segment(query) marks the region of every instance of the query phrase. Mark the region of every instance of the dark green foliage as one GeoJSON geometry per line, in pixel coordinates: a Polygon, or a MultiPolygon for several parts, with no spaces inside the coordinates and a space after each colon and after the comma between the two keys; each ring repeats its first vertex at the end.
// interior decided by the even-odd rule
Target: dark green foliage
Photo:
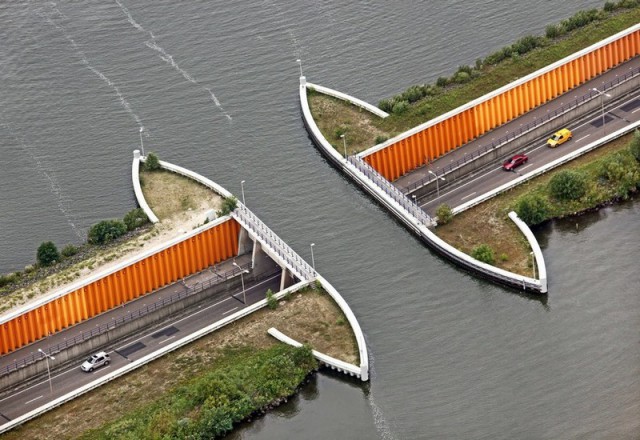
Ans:
{"type": "Polygon", "coordinates": [[[92,244],[104,244],[120,237],[126,233],[127,228],[124,222],[120,220],[104,220],[92,226],[89,231],[88,236],[88,242],[92,244]]]}
{"type": "Polygon", "coordinates": [[[382,99],[384,100],[380,100],[378,104],[378,108],[388,113],[392,111],[394,101],[392,100],[394,99],[382,99]]]}
{"type": "Polygon", "coordinates": [[[617,7],[616,2],[606,1],[603,7],[604,11],[610,12],[614,11],[617,7]]]}
{"type": "Polygon", "coordinates": [[[440,204],[436,210],[436,215],[438,219],[438,224],[444,225],[445,224],[449,223],[453,217],[453,215],[452,210],[450,206],[446,204],[440,204]]]}
{"type": "Polygon", "coordinates": [[[48,266],[57,262],[60,260],[60,255],[56,246],[53,242],[49,241],[41,243],[37,250],[37,263],[43,266],[48,266]]]}
{"type": "Polygon", "coordinates": [[[470,75],[473,69],[471,66],[467,65],[460,65],[458,68],[457,73],[462,72],[466,73],[470,75]]]}
{"type": "Polygon", "coordinates": [[[493,249],[487,244],[481,244],[473,249],[471,255],[475,259],[488,264],[494,264],[495,260],[494,253],[493,249]]]}
{"type": "Polygon", "coordinates": [[[64,257],[70,257],[77,254],[78,252],[78,248],[72,244],[67,244],[61,251],[61,255],[64,257]]]}
{"type": "Polygon", "coordinates": [[[295,348],[280,344],[268,349],[258,351],[248,348],[228,350],[223,359],[212,363],[213,369],[193,379],[146,406],[99,429],[88,431],[80,438],[95,440],[120,438],[135,439],[216,439],[231,430],[234,425],[270,403],[293,394],[307,375],[318,367],[309,346],[295,348]]]}
{"type": "Polygon", "coordinates": [[[410,103],[414,103],[419,100],[425,96],[425,89],[421,86],[412,86],[403,93],[400,97],[400,101],[406,101],[410,103]]]}
{"type": "Polygon", "coordinates": [[[221,217],[227,215],[228,215],[236,209],[237,205],[238,202],[236,197],[235,196],[231,196],[223,199],[222,205],[221,209],[216,212],[217,217],[221,217]]]}
{"type": "Polygon", "coordinates": [[[468,82],[471,78],[470,74],[466,72],[458,72],[453,76],[453,81],[456,83],[462,84],[468,82]]]}
{"type": "Polygon", "coordinates": [[[560,28],[557,24],[552,24],[547,26],[545,30],[545,34],[548,39],[555,39],[561,36],[562,32],[560,28]]]}
{"type": "Polygon", "coordinates": [[[520,219],[530,226],[538,224],[546,220],[549,210],[546,200],[540,196],[536,195],[526,195],[518,199],[515,210],[520,219]]]}
{"type": "Polygon", "coordinates": [[[528,35],[516,41],[511,47],[512,51],[522,55],[538,47],[542,47],[544,44],[544,37],[528,35]]]}
{"type": "Polygon", "coordinates": [[[347,127],[343,126],[339,126],[341,127],[336,128],[334,132],[334,136],[336,139],[340,139],[343,135],[345,135],[347,131],[347,127]]]}
{"type": "Polygon", "coordinates": [[[448,78],[446,77],[442,77],[442,76],[437,79],[436,84],[438,87],[445,88],[448,83],[448,78]]]}
{"type": "Polygon", "coordinates": [[[639,6],[640,2],[637,0],[621,0],[616,4],[616,9],[618,8],[622,8],[631,9],[639,6]]]}
{"type": "Polygon", "coordinates": [[[126,226],[128,231],[131,231],[145,224],[149,221],[147,216],[142,208],[136,208],[128,212],[125,216],[123,220],[126,226]]]}
{"type": "Polygon", "coordinates": [[[640,180],[640,175],[635,158],[627,152],[619,152],[610,156],[601,162],[599,172],[599,177],[606,180],[610,184],[615,187],[616,195],[620,197],[626,197],[630,191],[634,190],[640,180]]]}
{"type": "Polygon", "coordinates": [[[4,275],[0,275],[0,288],[13,283],[19,280],[21,278],[15,273],[11,273],[4,275]]]}
{"type": "Polygon", "coordinates": [[[150,171],[159,170],[160,168],[159,158],[158,157],[155,153],[152,152],[148,154],[144,163],[144,168],[146,171],[150,171]]]}
{"type": "Polygon", "coordinates": [[[640,132],[637,128],[634,132],[634,135],[629,147],[629,149],[634,158],[638,161],[640,161],[640,132]]]}
{"type": "Polygon", "coordinates": [[[375,143],[376,145],[384,142],[388,140],[389,139],[385,136],[378,135],[375,139],[375,143]]]}
{"type": "Polygon", "coordinates": [[[400,115],[406,112],[409,108],[409,102],[405,100],[401,101],[399,101],[394,104],[392,109],[392,113],[396,115],[400,115]]]}
{"type": "Polygon", "coordinates": [[[603,12],[596,9],[592,9],[586,10],[579,11],[571,17],[565,20],[561,21],[560,25],[564,32],[565,33],[581,27],[583,27],[594,21],[602,20],[606,16],[603,12]]]}
{"type": "Polygon", "coordinates": [[[559,200],[578,200],[586,193],[587,187],[587,181],[585,175],[581,172],[570,170],[565,170],[559,172],[552,177],[549,183],[549,193],[555,198],[559,200]]]}
{"type": "Polygon", "coordinates": [[[266,293],[267,305],[270,309],[274,310],[278,307],[278,302],[270,288],[266,293]]]}

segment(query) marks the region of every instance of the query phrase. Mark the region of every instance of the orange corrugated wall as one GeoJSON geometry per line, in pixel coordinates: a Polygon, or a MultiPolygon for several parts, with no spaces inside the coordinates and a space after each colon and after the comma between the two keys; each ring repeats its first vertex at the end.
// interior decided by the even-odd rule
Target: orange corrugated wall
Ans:
{"type": "Polygon", "coordinates": [[[468,109],[371,154],[364,157],[367,162],[388,180],[392,181],[431,160],[435,159],[498,126],[503,124],[552,99],[572,88],[637,55],[640,48],[640,31],[636,31],[539,76],[533,78],[529,81],[468,109]]]}
{"type": "Polygon", "coordinates": [[[237,255],[240,226],[233,218],[148,257],[81,288],[25,313],[0,326],[0,355],[10,352],[39,339],[90,318],[170,283],[199,271],[209,266],[237,255]]]}

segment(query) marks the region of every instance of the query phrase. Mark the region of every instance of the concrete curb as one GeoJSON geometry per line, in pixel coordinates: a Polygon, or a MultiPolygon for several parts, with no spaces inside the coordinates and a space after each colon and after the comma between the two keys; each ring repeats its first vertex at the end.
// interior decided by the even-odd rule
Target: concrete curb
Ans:
{"type": "Polygon", "coordinates": [[[140,150],[134,150],[134,157],[132,163],[132,182],[136,199],[138,204],[143,210],[151,223],[155,224],[159,222],[159,220],[146,201],[141,188],[140,181],[139,171],[141,159],[140,150]]]}
{"type": "Polygon", "coordinates": [[[315,90],[319,92],[345,101],[362,108],[384,119],[390,115],[377,107],[370,104],[354,97],[330,88],[311,83],[307,83],[307,87],[315,90]]]}

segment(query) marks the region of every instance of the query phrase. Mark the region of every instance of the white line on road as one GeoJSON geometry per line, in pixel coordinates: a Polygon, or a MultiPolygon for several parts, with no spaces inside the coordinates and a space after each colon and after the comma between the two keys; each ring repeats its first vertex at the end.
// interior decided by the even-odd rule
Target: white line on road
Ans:
{"type": "Polygon", "coordinates": [[[176,336],[174,335],[172,336],[171,336],[159,342],[159,344],[162,344],[174,338],[176,336]]]}
{"type": "Polygon", "coordinates": [[[637,112],[640,111],[640,108],[636,109],[633,111],[632,110],[632,114],[637,112]]]}
{"type": "Polygon", "coordinates": [[[472,192],[474,193],[471,193],[461,198],[461,200],[463,200],[476,194],[476,192],[472,192]]]}
{"type": "Polygon", "coordinates": [[[576,142],[580,142],[581,140],[585,139],[591,135],[589,134],[587,134],[587,135],[580,138],[576,140],[576,142]]]}
{"type": "Polygon", "coordinates": [[[533,165],[534,164],[529,164],[525,166],[520,168],[520,171],[525,169],[533,165]]]}
{"type": "Polygon", "coordinates": [[[43,397],[43,395],[41,395],[37,397],[26,402],[25,401],[25,405],[26,405],[39,399],[43,397]]]}
{"type": "Polygon", "coordinates": [[[108,368],[110,367],[108,366],[106,366],[102,368],[93,372],[92,374],[94,375],[103,371],[108,368]]]}
{"type": "Polygon", "coordinates": [[[234,311],[238,309],[238,307],[235,307],[232,309],[222,313],[222,315],[225,315],[234,311]]]}

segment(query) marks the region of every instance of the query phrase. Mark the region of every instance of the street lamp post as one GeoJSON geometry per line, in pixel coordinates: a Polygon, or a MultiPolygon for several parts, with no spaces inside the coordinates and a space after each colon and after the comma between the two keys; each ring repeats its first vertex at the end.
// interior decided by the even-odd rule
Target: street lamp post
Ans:
{"type": "Polygon", "coordinates": [[[315,243],[311,243],[310,246],[312,262],[312,267],[315,272],[315,263],[313,249],[315,245],[315,243]]]}
{"type": "Polygon", "coordinates": [[[241,270],[240,275],[241,275],[241,279],[243,298],[243,304],[247,305],[246,304],[246,295],[245,286],[243,278],[244,273],[249,273],[249,271],[245,269],[243,269],[234,261],[232,264],[237,267],[241,270]]]}
{"type": "Polygon", "coordinates": [[[341,134],[340,137],[341,137],[343,141],[343,145],[344,149],[345,161],[347,158],[347,151],[346,142],[346,138],[345,134],[341,134]]]}
{"type": "Polygon", "coordinates": [[[142,155],[144,157],[145,155],[144,150],[143,139],[142,134],[144,130],[144,127],[140,127],[139,133],[140,135],[140,139],[142,155]]]}
{"type": "Polygon", "coordinates": [[[417,204],[417,199],[416,195],[412,195],[413,200],[414,204],[417,204]]]}
{"type": "Polygon", "coordinates": [[[245,204],[245,199],[244,190],[244,186],[245,180],[242,180],[241,182],[241,186],[242,202],[244,206],[245,204]]]}
{"type": "Polygon", "coordinates": [[[536,277],[536,272],[535,259],[534,252],[530,252],[530,254],[532,258],[533,276],[534,280],[536,277]]]}
{"type": "Polygon", "coordinates": [[[38,351],[44,355],[46,359],[48,375],[50,387],[50,393],[53,394],[52,383],[51,375],[50,372],[49,359],[54,360],[55,360],[55,357],[51,356],[43,351],[43,350],[39,348],[38,351]]]}
{"type": "Polygon", "coordinates": [[[610,98],[612,96],[608,94],[595,88],[591,89],[596,92],[600,95],[601,99],[602,122],[603,128],[603,135],[606,134],[605,121],[604,102],[604,98],[605,96],[610,98]]]}
{"type": "Polygon", "coordinates": [[[437,195],[438,198],[439,196],[439,180],[445,181],[446,179],[443,177],[438,177],[435,173],[430,170],[426,170],[429,171],[427,172],[433,175],[436,179],[437,195]]]}
{"type": "Polygon", "coordinates": [[[304,76],[303,75],[302,67],[301,63],[301,59],[297,59],[296,61],[299,65],[300,71],[300,77],[304,76]]]}

